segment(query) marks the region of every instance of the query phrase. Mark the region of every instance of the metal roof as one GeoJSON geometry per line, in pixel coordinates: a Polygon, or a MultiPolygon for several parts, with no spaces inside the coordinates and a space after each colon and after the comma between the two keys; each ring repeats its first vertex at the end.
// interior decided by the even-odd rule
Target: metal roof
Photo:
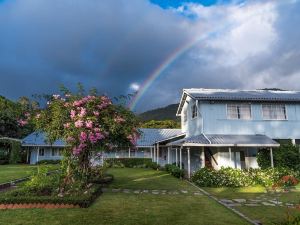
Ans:
{"type": "MultiPolygon", "coordinates": [[[[181,133],[181,129],[154,129],[140,128],[141,134],[140,138],[137,141],[137,147],[147,147],[151,146],[157,142],[161,141],[166,140],[173,137],[177,137],[180,135],[185,135],[181,133]]],[[[59,140],[55,141],[51,146],[51,144],[47,142],[46,134],[44,132],[40,132],[36,131],[26,137],[22,140],[22,146],[48,146],[65,147],[65,143],[63,140],[59,140]]]]}
{"type": "Polygon", "coordinates": [[[141,132],[141,135],[137,142],[137,147],[144,147],[151,146],[157,142],[169,139],[174,137],[178,137],[180,135],[184,135],[181,131],[181,129],[152,129],[142,128],[138,130],[142,131],[141,132]]]}
{"type": "Polygon", "coordinates": [[[22,140],[22,146],[47,146],[60,147],[64,147],[66,146],[64,141],[63,140],[59,140],[55,141],[51,146],[51,144],[47,142],[46,134],[43,132],[35,131],[37,132],[34,132],[29,135],[22,140]]]}
{"type": "Polygon", "coordinates": [[[300,91],[295,91],[273,90],[245,90],[223,89],[214,89],[194,88],[189,89],[183,89],[183,95],[176,115],[180,115],[182,110],[183,104],[187,95],[194,99],[208,101],[237,101],[260,102],[300,102],[300,91]]]}
{"type": "Polygon", "coordinates": [[[199,135],[186,138],[173,142],[172,142],[167,145],[184,146],[221,146],[225,146],[256,147],[279,147],[280,145],[275,141],[265,135],[228,135],[210,134],[208,135],[202,134],[199,135]]]}

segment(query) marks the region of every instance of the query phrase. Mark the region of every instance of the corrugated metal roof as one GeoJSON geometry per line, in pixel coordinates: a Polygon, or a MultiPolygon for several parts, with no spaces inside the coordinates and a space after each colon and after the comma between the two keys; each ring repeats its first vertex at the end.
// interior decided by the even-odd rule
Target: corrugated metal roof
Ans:
{"type": "Polygon", "coordinates": [[[185,92],[192,97],[201,100],[236,100],[241,101],[239,100],[245,101],[243,100],[250,101],[275,101],[300,102],[300,91],[290,91],[268,90],[244,90],[222,89],[197,89],[191,88],[193,89],[184,89],[185,92]]]}
{"type": "MultiPolygon", "coordinates": [[[[140,137],[137,141],[137,147],[142,147],[151,146],[156,142],[164,140],[181,135],[181,129],[152,129],[143,128],[139,129],[141,131],[141,135],[140,137]]],[[[22,140],[22,145],[25,146],[50,146],[50,145],[47,141],[45,133],[36,131],[26,137],[22,140]]],[[[57,140],[51,145],[54,146],[65,146],[65,144],[63,140],[57,140]]]]}
{"type": "Polygon", "coordinates": [[[186,138],[173,142],[169,143],[168,145],[180,146],[183,145],[187,146],[192,145],[213,146],[255,146],[260,147],[258,146],[265,147],[278,147],[279,145],[278,143],[267,136],[265,135],[218,135],[213,134],[207,135],[202,134],[200,135],[194,136],[186,138]]]}
{"type": "Polygon", "coordinates": [[[22,140],[22,146],[48,146],[59,147],[63,147],[65,146],[65,142],[63,140],[59,140],[55,141],[51,146],[51,144],[47,142],[46,134],[44,132],[40,132],[36,131],[37,132],[34,132],[29,135],[22,140]]]}
{"type": "Polygon", "coordinates": [[[141,131],[141,135],[137,142],[137,146],[140,147],[147,146],[151,146],[155,143],[159,141],[165,140],[170,138],[179,136],[180,135],[185,135],[183,134],[182,134],[181,129],[152,129],[143,128],[139,129],[141,131]]]}

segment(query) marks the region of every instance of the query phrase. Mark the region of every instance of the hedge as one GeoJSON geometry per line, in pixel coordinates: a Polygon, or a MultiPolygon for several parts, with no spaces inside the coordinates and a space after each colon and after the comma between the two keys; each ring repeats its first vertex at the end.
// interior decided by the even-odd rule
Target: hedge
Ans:
{"type": "Polygon", "coordinates": [[[122,167],[133,168],[152,168],[152,159],[148,158],[108,158],[110,159],[105,159],[106,166],[111,167],[117,167],[124,168],[122,167]]]}
{"type": "Polygon", "coordinates": [[[299,171],[294,171],[289,169],[283,168],[254,169],[250,169],[249,171],[230,168],[225,168],[223,167],[219,170],[215,170],[207,168],[203,168],[199,170],[193,175],[191,179],[196,185],[204,187],[244,187],[257,185],[261,185],[267,187],[269,187],[275,184],[284,176],[292,176],[298,178],[300,177],[299,171]]]}
{"type": "Polygon", "coordinates": [[[44,164],[60,164],[61,162],[61,160],[41,160],[36,163],[37,165],[44,164]]]}
{"type": "Polygon", "coordinates": [[[182,178],[184,175],[184,170],[179,168],[178,166],[171,164],[166,164],[165,166],[165,170],[169,173],[175,177],[180,178],[182,178]]]}

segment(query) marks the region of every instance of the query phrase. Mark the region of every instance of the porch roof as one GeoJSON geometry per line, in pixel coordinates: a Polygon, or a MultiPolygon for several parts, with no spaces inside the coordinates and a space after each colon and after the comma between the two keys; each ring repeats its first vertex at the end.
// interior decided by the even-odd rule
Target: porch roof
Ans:
{"type": "Polygon", "coordinates": [[[43,132],[35,131],[37,132],[34,132],[29,135],[22,140],[22,146],[26,147],[33,146],[52,147],[65,147],[66,145],[64,141],[62,140],[57,140],[53,143],[52,144],[47,141],[46,134],[43,132]]]}
{"type": "Polygon", "coordinates": [[[265,135],[227,135],[211,134],[207,135],[203,134],[200,134],[200,135],[184,138],[177,141],[171,142],[166,145],[171,146],[200,146],[223,147],[235,147],[233,146],[240,147],[278,147],[281,145],[280,144],[265,135]]]}

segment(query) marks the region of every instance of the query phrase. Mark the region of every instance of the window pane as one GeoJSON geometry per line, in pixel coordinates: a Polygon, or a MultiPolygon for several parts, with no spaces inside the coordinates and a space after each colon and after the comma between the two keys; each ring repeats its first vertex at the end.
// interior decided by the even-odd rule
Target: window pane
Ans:
{"type": "Polygon", "coordinates": [[[287,119],[286,114],[286,109],[285,105],[269,104],[264,104],[263,106],[262,104],[263,115],[263,119],[274,120],[285,120],[287,119]]]}
{"type": "Polygon", "coordinates": [[[251,105],[249,104],[228,104],[227,107],[227,118],[230,119],[242,119],[246,120],[251,119],[251,105]]]}

